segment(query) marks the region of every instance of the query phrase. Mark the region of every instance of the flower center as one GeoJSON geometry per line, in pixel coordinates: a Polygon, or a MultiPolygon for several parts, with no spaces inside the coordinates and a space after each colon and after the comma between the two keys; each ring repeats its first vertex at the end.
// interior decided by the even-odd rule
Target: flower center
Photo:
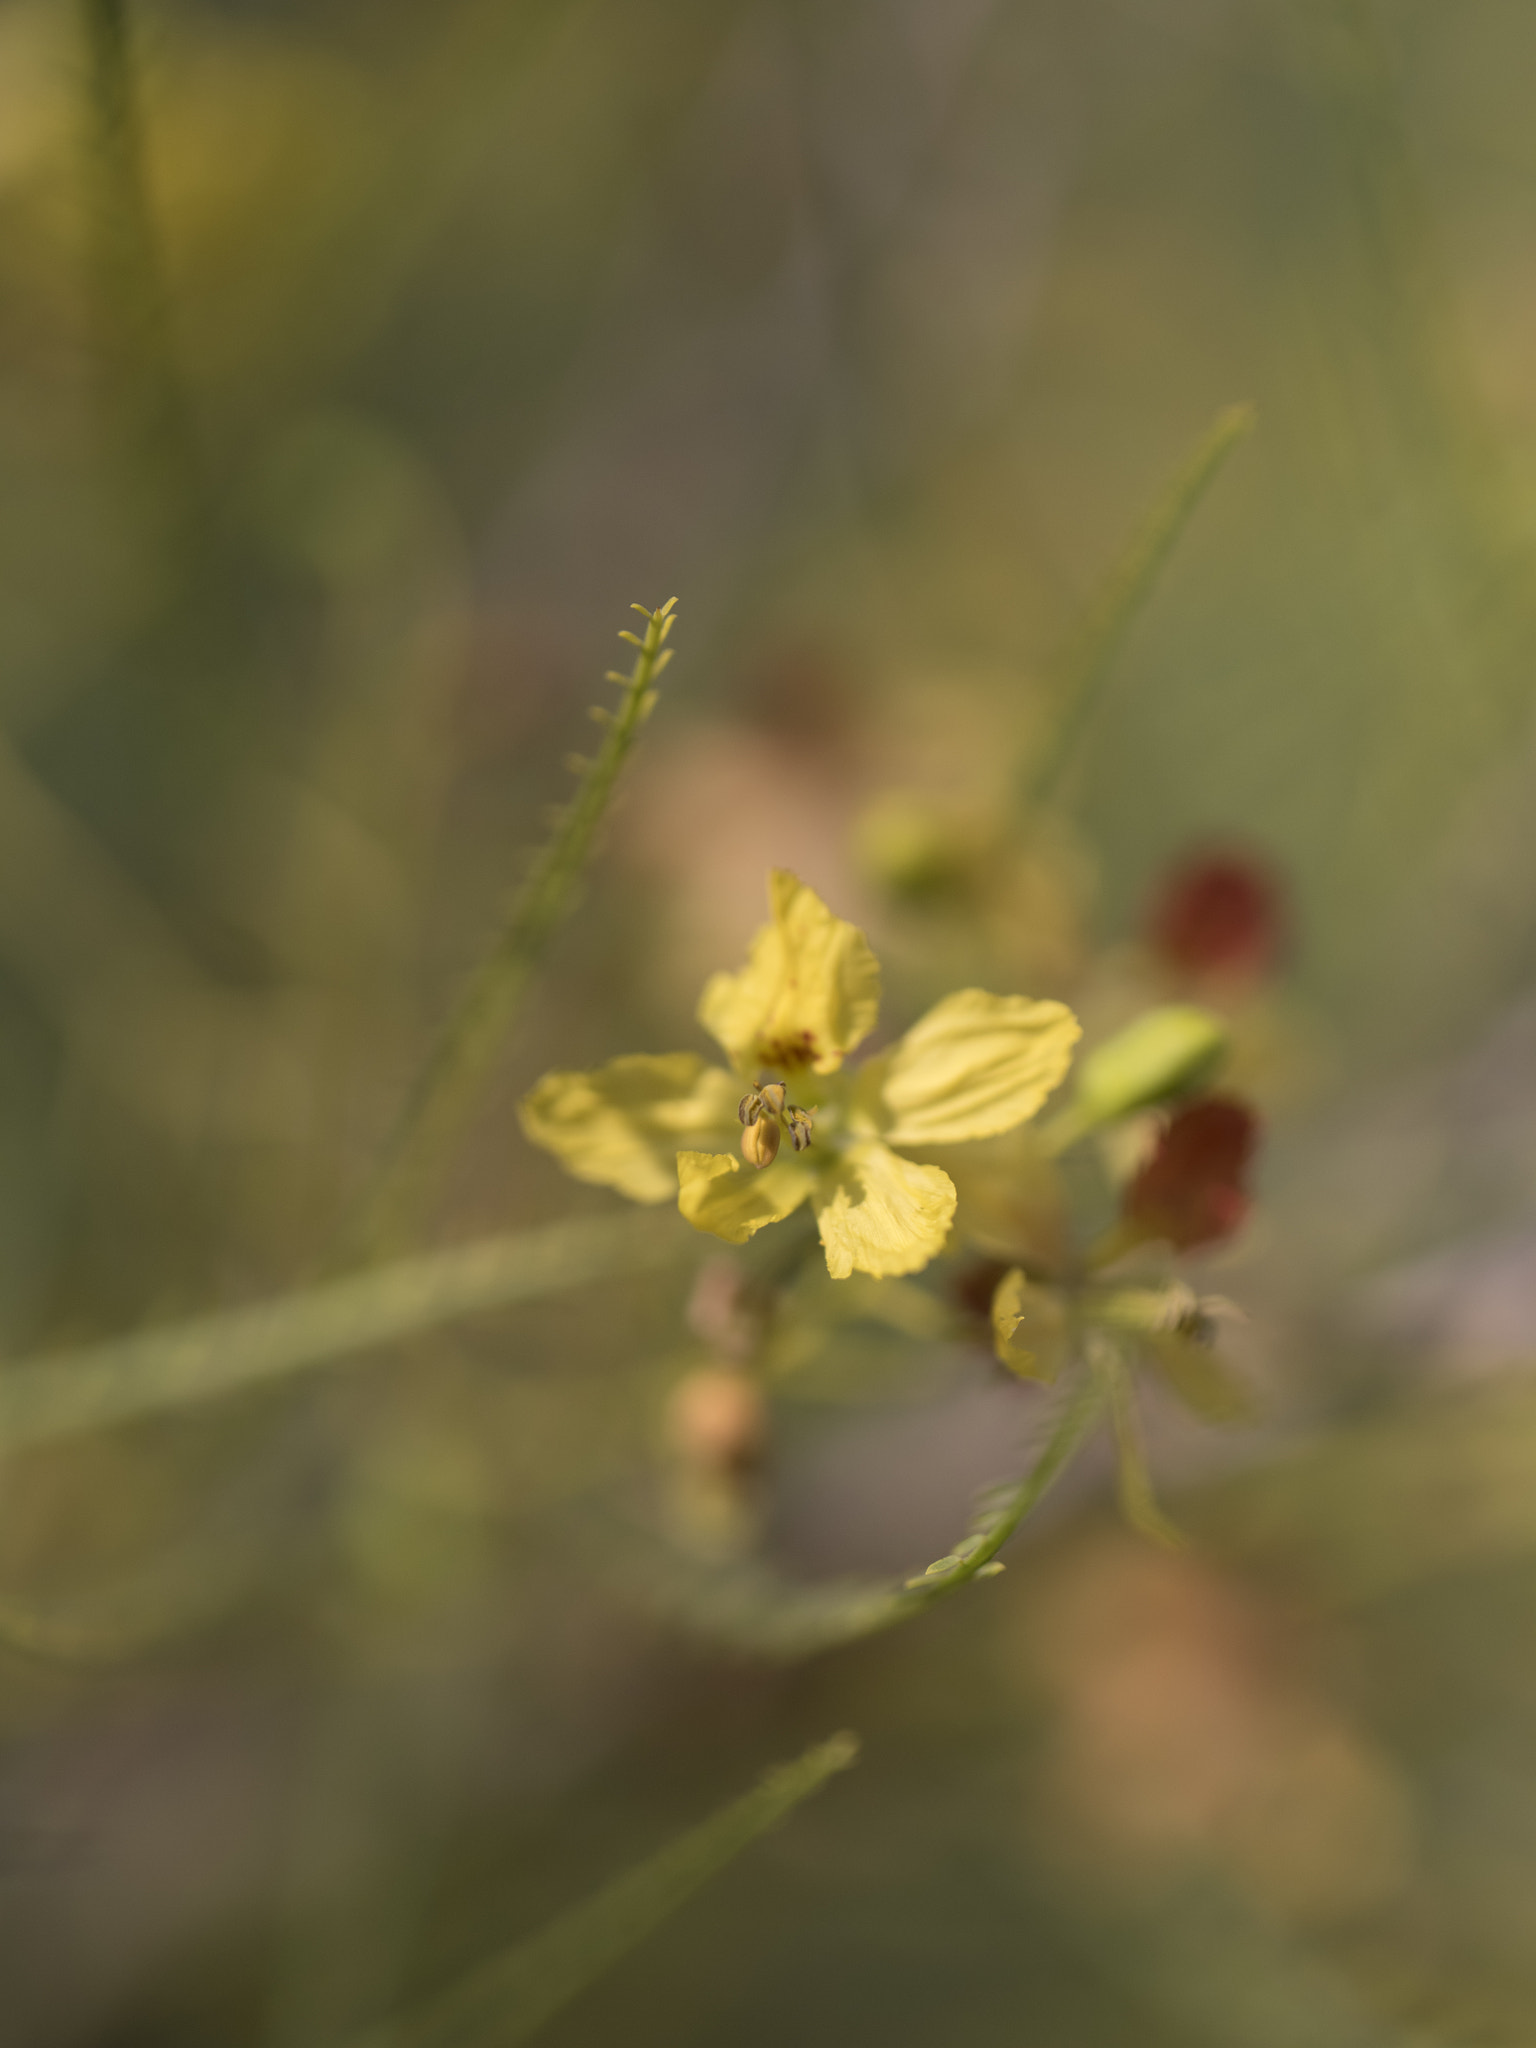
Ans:
{"type": "Polygon", "coordinates": [[[761,1081],[743,1096],[738,1106],[738,1116],[743,1128],[741,1147],[744,1159],[750,1164],[760,1168],[772,1163],[778,1152],[782,1131],[788,1130],[795,1152],[802,1152],[810,1146],[813,1117],[811,1112],[788,1102],[786,1084],[781,1081],[761,1081]]]}
{"type": "Polygon", "coordinates": [[[753,1048],[758,1068],[779,1069],[790,1072],[813,1065],[817,1056],[817,1045],[814,1033],[803,1031],[760,1039],[753,1048]]]}

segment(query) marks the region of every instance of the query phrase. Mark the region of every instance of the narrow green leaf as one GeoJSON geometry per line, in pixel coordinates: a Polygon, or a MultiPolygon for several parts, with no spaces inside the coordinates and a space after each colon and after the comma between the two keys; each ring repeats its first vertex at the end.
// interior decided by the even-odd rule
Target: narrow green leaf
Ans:
{"type": "Polygon", "coordinates": [[[179,1409],[415,1334],[461,1317],[618,1275],[656,1268],[690,1255],[695,1243],[674,1217],[645,1213],[564,1223],[417,1257],[257,1304],[0,1370],[0,1452],[160,1411],[179,1409]]]}
{"type": "Polygon", "coordinates": [[[379,1257],[406,1235],[429,1198],[553,937],[569,913],[620,775],[654,701],[653,688],[676,599],[652,613],[635,604],[648,622],[643,638],[625,630],[618,636],[638,649],[618,710],[604,726],[600,750],[583,771],[572,800],[558,812],[549,837],[510,906],[505,923],[465,985],[399,1122],[376,1182],[363,1205],[350,1237],[354,1249],[363,1256],[379,1257]]]}
{"type": "Polygon", "coordinates": [[[767,1775],[754,1789],[607,1886],[528,1941],[486,1963],[428,2005],[352,2042],[353,2048],[516,2048],[669,1918],[697,1890],[831,1778],[857,1760],[858,1740],[842,1732],[767,1775]]]}
{"type": "Polygon", "coordinates": [[[1160,572],[1193,515],[1230,456],[1252,430],[1256,416],[1252,406],[1238,405],[1223,411],[1171,477],[1155,504],[1105,579],[1060,664],[1054,727],[1040,758],[1029,766],[1022,795],[1027,813],[1055,799],[1083,749],[1119,649],[1154,588],[1160,572]]]}

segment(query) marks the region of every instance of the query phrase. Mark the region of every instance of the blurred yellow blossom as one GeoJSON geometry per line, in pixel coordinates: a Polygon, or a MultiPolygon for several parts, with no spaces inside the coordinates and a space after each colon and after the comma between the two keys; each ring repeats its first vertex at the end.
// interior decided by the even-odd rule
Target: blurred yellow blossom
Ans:
{"type": "Polygon", "coordinates": [[[676,1194],[681,1212],[696,1228],[737,1244],[810,1201],[831,1276],[903,1274],[921,1269],[943,1248],[957,1198],[944,1170],[903,1157],[902,1151],[993,1137],[1031,1118],[1064,1077],[1080,1032],[1076,1017],[1061,1003],[963,989],[939,1002],[889,1051],[845,1075],[842,1061],[871,1032],[878,1014],[881,972],[864,936],[789,872],[775,869],[769,876],[770,922],[760,930],[740,973],[716,973],[706,985],[697,1015],[732,1059],[734,1074],[689,1054],[623,1056],[590,1073],[558,1072],[543,1076],[520,1106],[525,1132],[576,1176],[650,1203],[676,1194]],[[781,1127],[794,1142],[781,1156],[777,1140],[781,1127]]]}

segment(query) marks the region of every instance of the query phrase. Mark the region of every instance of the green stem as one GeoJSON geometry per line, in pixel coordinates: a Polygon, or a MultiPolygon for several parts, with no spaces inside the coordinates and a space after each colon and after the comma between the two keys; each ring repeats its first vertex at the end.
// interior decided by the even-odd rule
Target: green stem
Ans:
{"type": "Polygon", "coordinates": [[[285,1296],[80,1350],[11,1364],[0,1372],[0,1453],[159,1413],[184,1410],[297,1372],[397,1342],[455,1320],[571,1288],[664,1267],[692,1256],[696,1241],[673,1214],[637,1213],[562,1223],[405,1260],[285,1296]]]}
{"type": "Polygon", "coordinates": [[[201,529],[205,495],[192,415],[176,359],[164,263],[149,190],[143,113],[127,0],[78,0],[86,58],[89,184],[103,378],[117,434],[132,465],[164,497],[166,514],[195,537],[201,529]]]}
{"type": "Polygon", "coordinates": [[[858,1738],[842,1732],[767,1775],[758,1786],[605,1887],[519,1947],[487,1963],[425,2007],[353,2042],[351,2048],[498,2048],[513,2048],[539,2030],[579,1993],[665,1922],[692,1894],[833,1777],[857,1761],[858,1738]]]}
{"type": "Polygon", "coordinates": [[[568,913],[623,767],[655,702],[654,683],[672,655],[664,645],[674,621],[675,597],[655,612],[633,605],[647,621],[644,635],[620,634],[638,650],[630,675],[609,675],[624,688],[618,711],[593,710],[606,733],[596,757],[581,764],[581,780],[511,906],[501,932],[471,976],[405,1109],[374,1187],[364,1203],[351,1236],[351,1249],[365,1257],[380,1257],[406,1235],[430,1199],[539,964],[568,913]]]}
{"type": "Polygon", "coordinates": [[[1022,1479],[990,1491],[962,1541],[920,1575],[901,1584],[857,1581],[792,1587],[759,1564],[732,1566],[713,1573],[682,1564],[675,1554],[646,1553],[631,1526],[607,1554],[608,1569],[617,1569],[640,1600],[702,1637],[748,1654],[789,1661],[848,1643],[908,1621],[973,1580],[1002,1571],[996,1555],[1043,1500],[1075,1456],[1104,1412],[1109,1392],[1097,1375],[1083,1372],[1071,1386],[1036,1462],[1022,1479]]]}
{"type": "Polygon", "coordinates": [[[1182,463],[1107,576],[1061,662],[1054,727],[1043,751],[1025,775],[1021,799],[1028,814],[1054,800],[1081,756],[1122,644],[1149,597],[1166,560],[1229,457],[1253,429],[1256,417],[1252,406],[1240,405],[1224,410],[1182,463]]]}
{"type": "Polygon", "coordinates": [[[950,1553],[929,1566],[923,1575],[909,1580],[895,1597],[892,1622],[920,1609],[972,1579],[1002,1569],[994,1562],[998,1553],[1048,1493],[1097,1422],[1106,1402],[1106,1390],[1096,1375],[1084,1374],[1061,1408],[1049,1438],[1031,1470],[1020,1481],[994,1490],[986,1500],[963,1541],[950,1553]]]}
{"type": "Polygon", "coordinates": [[[1037,1144],[1046,1157],[1055,1159],[1090,1134],[1096,1127],[1091,1119],[1077,1103],[1070,1103],[1038,1127],[1037,1144]]]}

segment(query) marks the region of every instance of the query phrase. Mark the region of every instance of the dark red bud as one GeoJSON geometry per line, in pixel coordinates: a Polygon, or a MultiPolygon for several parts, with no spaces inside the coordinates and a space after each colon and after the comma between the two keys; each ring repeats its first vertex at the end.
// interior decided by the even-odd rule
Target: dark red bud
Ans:
{"type": "Polygon", "coordinates": [[[1210,1096],[1187,1105],[1172,1116],[1160,1134],[1155,1150],[1128,1186],[1124,1201],[1124,1218],[1147,1238],[1163,1239],[1182,1251],[1214,1243],[1233,1235],[1245,1219],[1251,1204],[1246,1182],[1259,1135],[1258,1117],[1243,1103],[1231,1097],[1210,1096]]]}
{"type": "Polygon", "coordinates": [[[1178,865],[1167,877],[1149,918],[1148,935],[1153,946],[1171,966],[1187,974],[1227,974],[1258,977],[1272,969],[1283,942],[1284,921],[1282,893],[1272,873],[1257,860],[1238,852],[1213,852],[1195,856],[1178,865]]]}

